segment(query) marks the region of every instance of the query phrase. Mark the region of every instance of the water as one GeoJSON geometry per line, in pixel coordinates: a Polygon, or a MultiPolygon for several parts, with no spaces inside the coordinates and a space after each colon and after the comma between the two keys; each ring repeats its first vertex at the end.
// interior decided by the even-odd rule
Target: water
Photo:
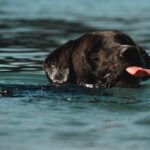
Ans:
{"type": "Polygon", "coordinates": [[[150,53],[150,4],[149,0],[88,0],[63,0],[0,0],[0,80],[0,149],[5,150],[63,150],[101,150],[142,150],[149,149],[150,143],[150,81],[144,82],[140,89],[110,89],[100,90],[83,88],[75,85],[69,85],[61,87],[47,86],[48,82],[43,71],[43,61],[47,54],[63,43],[71,39],[78,37],[85,32],[107,29],[116,29],[127,33],[150,53]]]}

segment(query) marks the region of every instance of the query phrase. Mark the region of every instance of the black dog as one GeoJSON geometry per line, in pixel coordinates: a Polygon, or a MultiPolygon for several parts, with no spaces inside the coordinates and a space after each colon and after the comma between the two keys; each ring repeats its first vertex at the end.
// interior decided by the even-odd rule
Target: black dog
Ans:
{"type": "Polygon", "coordinates": [[[46,74],[50,82],[58,84],[67,83],[76,83],[80,85],[91,85],[94,87],[102,88],[103,87],[135,87],[139,86],[140,80],[143,79],[148,79],[148,77],[141,76],[140,78],[133,75],[127,72],[127,68],[133,66],[141,67],[146,68],[150,68],[150,58],[143,48],[139,47],[128,35],[117,31],[104,31],[102,32],[96,32],[88,33],[77,39],[68,42],[57,49],[48,56],[44,62],[44,66],[46,74]]]}

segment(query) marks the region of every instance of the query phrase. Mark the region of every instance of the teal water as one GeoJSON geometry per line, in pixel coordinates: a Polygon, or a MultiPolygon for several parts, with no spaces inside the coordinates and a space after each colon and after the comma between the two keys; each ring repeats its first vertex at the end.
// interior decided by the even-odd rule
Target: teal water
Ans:
{"type": "Polygon", "coordinates": [[[150,53],[150,0],[86,0],[63,0],[0,0],[0,149],[4,150],[88,150],[142,150],[149,149],[150,143],[150,81],[143,82],[141,88],[137,89],[121,89],[117,88],[109,89],[90,89],[79,87],[75,85],[70,85],[59,87],[49,86],[43,70],[43,61],[50,52],[63,43],[71,39],[78,37],[85,32],[107,29],[116,29],[127,33],[150,53]]]}

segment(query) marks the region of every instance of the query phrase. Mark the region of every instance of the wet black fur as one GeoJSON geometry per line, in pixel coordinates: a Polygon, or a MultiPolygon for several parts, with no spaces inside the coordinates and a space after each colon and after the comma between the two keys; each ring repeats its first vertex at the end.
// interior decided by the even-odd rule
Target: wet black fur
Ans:
{"type": "MultiPolygon", "coordinates": [[[[137,45],[128,35],[121,32],[115,31],[104,31],[102,32],[94,32],[88,33],[84,35],[77,39],[68,42],[63,45],[54,51],[50,54],[49,54],[44,63],[45,72],[48,78],[51,83],[59,84],[70,83],[76,83],[80,85],[85,85],[89,84],[93,86],[98,88],[109,87],[138,87],[141,79],[134,77],[130,75],[126,72],[126,68],[130,66],[139,66],[147,68],[150,68],[150,58],[144,49],[137,45]]],[[[141,78],[144,80],[149,78],[141,78]]]]}

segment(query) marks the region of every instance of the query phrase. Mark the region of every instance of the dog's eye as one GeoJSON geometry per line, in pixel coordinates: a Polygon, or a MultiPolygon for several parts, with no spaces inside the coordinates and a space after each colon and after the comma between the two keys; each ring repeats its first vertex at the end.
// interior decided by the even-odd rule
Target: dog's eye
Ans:
{"type": "Polygon", "coordinates": [[[91,60],[96,62],[99,61],[99,57],[98,57],[97,53],[92,53],[94,54],[91,54],[90,58],[91,60]]]}
{"type": "Polygon", "coordinates": [[[99,58],[94,58],[93,61],[97,61],[95,62],[99,61],[99,58]]]}
{"type": "Polygon", "coordinates": [[[132,39],[126,35],[124,34],[117,34],[115,37],[115,41],[119,42],[120,44],[124,44],[127,45],[125,44],[130,45],[134,45],[134,43],[132,39]]]}

